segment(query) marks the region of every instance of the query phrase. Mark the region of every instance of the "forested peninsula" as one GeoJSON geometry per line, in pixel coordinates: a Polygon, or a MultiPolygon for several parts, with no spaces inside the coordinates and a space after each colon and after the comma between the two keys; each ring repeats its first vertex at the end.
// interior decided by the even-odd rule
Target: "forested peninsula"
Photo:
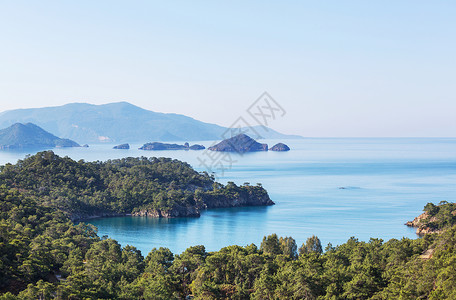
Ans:
{"type": "Polygon", "coordinates": [[[58,209],[65,213],[72,221],[101,216],[113,216],[130,214],[158,217],[199,217],[202,209],[225,207],[272,205],[274,204],[261,184],[253,186],[246,184],[238,186],[232,182],[225,185],[215,182],[214,177],[204,172],[198,173],[187,163],[167,158],[128,158],[95,162],[75,161],[68,157],[60,157],[51,151],[43,151],[19,161],[15,164],[7,164],[0,169],[0,181],[7,186],[21,191],[21,194],[36,198],[41,205],[58,209]]]}

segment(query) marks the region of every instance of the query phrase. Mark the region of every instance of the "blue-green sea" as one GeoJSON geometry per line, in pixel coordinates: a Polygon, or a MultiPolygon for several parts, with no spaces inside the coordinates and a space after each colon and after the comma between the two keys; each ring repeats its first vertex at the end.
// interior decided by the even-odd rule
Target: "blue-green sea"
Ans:
{"type": "MultiPolygon", "coordinates": [[[[416,238],[414,231],[403,224],[421,213],[424,205],[429,202],[437,203],[443,200],[454,202],[456,198],[456,138],[308,138],[298,140],[285,140],[292,150],[288,152],[261,152],[231,155],[233,162],[231,168],[226,164],[223,174],[219,169],[216,174],[221,182],[233,181],[239,184],[246,182],[253,184],[261,182],[276,205],[269,207],[255,207],[207,210],[203,212],[200,218],[160,219],[142,217],[122,217],[93,219],[88,221],[97,226],[99,235],[106,235],[117,240],[124,246],[128,244],[138,247],[145,255],[154,247],[168,247],[175,253],[180,253],[192,245],[205,245],[208,251],[213,251],[232,244],[243,245],[254,243],[259,246],[263,237],[275,232],[280,236],[293,236],[299,245],[312,235],[317,235],[324,245],[330,242],[334,245],[340,244],[353,236],[367,242],[371,237],[385,239],[408,237],[416,238]]],[[[57,154],[87,161],[112,159],[130,156],[146,156],[171,157],[188,162],[197,170],[204,171],[198,160],[205,156],[202,151],[150,151],[136,150],[140,145],[133,145],[131,150],[114,150],[112,144],[101,144],[83,148],[53,149],[57,154]]],[[[28,154],[23,151],[1,151],[0,163],[14,162],[28,154]]],[[[199,142],[208,147],[212,142],[199,142]]],[[[271,145],[278,141],[264,141],[271,145]]]]}

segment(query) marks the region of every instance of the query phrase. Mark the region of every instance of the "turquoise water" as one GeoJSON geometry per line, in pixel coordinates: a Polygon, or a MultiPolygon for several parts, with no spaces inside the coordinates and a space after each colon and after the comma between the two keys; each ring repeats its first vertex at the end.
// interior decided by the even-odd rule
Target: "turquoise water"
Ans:
{"type": "MultiPolygon", "coordinates": [[[[309,138],[309,139],[285,141],[293,150],[288,152],[267,152],[249,153],[242,156],[233,154],[234,162],[231,169],[219,175],[221,182],[233,181],[239,184],[246,182],[253,184],[261,182],[275,202],[276,206],[207,210],[199,218],[159,219],[143,217],[127,217],[94,219],[89,222],[99,227],[99,235],[107,235],[117,240],[123,245],[134,245],[146,254],[154,247],[168,247],[175,253],[180,253],[189,246],[203,244],[210,251],[232,244],[245,245],[252,243],[259,245],[263,236],[273,233],[283,236],[293,236],[299,244],[315,233],[326,245],[329,241],[334,245],[342,243],[352,236],[367,241],[372,237],[385,239],[406,237],[417,238],[413,230],[402,224],[420,214],[426,202],[456,201],[456,138],[415,138],[405,139],[367,138],[349,139],[309,138]]],[[[142,155],[171,157],[186,161],[200,171],[205,169],[199,165],[198,158],[202,156],[202,151],[143,151],[135,149],[141,145],[132,145],[132,150],[113,150],[111,145],[94,145],[89,148],[55,149],[57,154],[90,161],[142,155]]],[[[13,162],[24,156],[24,152],[0,152],[0,163],[13,162]]],[[[208,147],[209,142],[200,142],[208,147]]],[[[266,141],[270,144],[277,141],[266,141]]]]}

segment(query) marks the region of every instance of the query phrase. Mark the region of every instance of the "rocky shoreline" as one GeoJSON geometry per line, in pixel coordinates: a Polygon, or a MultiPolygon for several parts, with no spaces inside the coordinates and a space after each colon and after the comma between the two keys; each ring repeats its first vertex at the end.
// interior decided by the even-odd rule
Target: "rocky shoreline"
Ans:
{"type": "Polygon", "coordinates": [[[260,195],[250,192],[244,192],[246,193],[241,193],[235,198],[226,195],[210,194],[204,194],[200,202],[194,206],[182,206],[176,205],[168,210],[163,210],[152,208],[144,208],[128,213],[99,212],[92,215],[82,213],[70,215],[70,219],[74,222],[98,218],[109,217],[132,216],[144,216],[158,218],[168,218],[191,217],[200,217],[202,210],[216,208],[248,207],[251,206],[270,206],[275,204],[266,193],[260,195]]]}
{"type": "Polygon", "coordinates": [[[190,217],[200,217],[200,210],[196,207],[185,207],[179,206],[166,211],[158,209],[142,209],[138,211],[131,214],[133,216],[144,216],[158,218],[167,218],[190,217]]]}
{"type": "Polygon", "coordinates": [[[245,193],[240,195],[234,199],[225,195],[217,195],[205,194],[198,205],[185,207],[183,206],[176,206],[166,211],[157,209],[141,209],[131,214],[133,216],[146,216],[158,218],[167,218],[190,217],[200,217],[201,211],[206,209],[219,208],[245,207],[252,206],[270,206],[275,204],[269,197],[267,193],[263,195],[255,195],[251,193],[245,193]]]}
{"type": "Polygon", "coordinates": [[[425,212],[420,215],[416,217],[415,217],[413,221],[408,221],[403,225],[416,228],[416,234],[421,236],[426,234],[433,233],[439,233],[442,231],[428,226],[427,224],[436,220],[436,218],[434,217],[429,218],[429,212],[425,212]]]}

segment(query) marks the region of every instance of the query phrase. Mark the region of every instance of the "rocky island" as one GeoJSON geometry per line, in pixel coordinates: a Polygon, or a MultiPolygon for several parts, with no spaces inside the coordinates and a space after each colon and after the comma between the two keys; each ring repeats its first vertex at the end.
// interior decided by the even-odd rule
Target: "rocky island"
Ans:
{"type": "Polygon", "coordinates": [[[121,144],[113,147],[113,149],[123,149],[127,150],[130,149],[130,145],[127,143],[123,144],[121,144]]]}
{"type": "Polygon", "coordinates": [[[176,144],[172,144],[157,142],[153,142],[151,143],[147,143],[143,145],[143,146],[138,149],[143,150],[202,150],[206,148],[202,145],[200,145],[196,144],[191,146],[187,143],[183,145],[176,144]]]}
{"type": "Polygon", "coordinates": [[[68,147],[80,147],[80,145],[72,140],[60,138],[46,131],[40,127],[32,123],[28,123],[24,124],[20,123],[16,123],[7,128],[0,130],[0,149],[16,149],[39,148],[68,147]]]}
{"type": "Polygon", "coordinates": [[[239,134],[235,136],[227,139],[226,139],[215,145],[208,148],[209,150],[214,151],[219,151],[236,152],[240,153],[258,151],[268,151],[268,145],[266,144],[259,143],[247,135],[245,134],[239,134]]]}
{"type": "Polygon", "coordinates": [[[282,143],[279,143],[268,149],[268,145],[263,143],[259,143],[247,135],[245,134],[239,134],[235,136],[227,139],[226,139],[215,145],[208,148],[209,150],[214,151],[239,152],[238,153],[250,152],[263,151],[269,151],[267,150],[276,151],[289,151],[290,149],[288,146],[282,143]]]}
{"type": "Polygon", "coordinates": [[[289,151],[290,149],[286,144],[282,143],[277,143],[277,144],[270,148],[269,149],[269,150],[274,151],[289,151]]]}
{"type": "Polygon", "coordinates": [[[185,143],[184,146],[191,150],[203,150],[206,148],[202,145],[196,144],[189,146],[189,144],[187,143],[185,143]]]}

